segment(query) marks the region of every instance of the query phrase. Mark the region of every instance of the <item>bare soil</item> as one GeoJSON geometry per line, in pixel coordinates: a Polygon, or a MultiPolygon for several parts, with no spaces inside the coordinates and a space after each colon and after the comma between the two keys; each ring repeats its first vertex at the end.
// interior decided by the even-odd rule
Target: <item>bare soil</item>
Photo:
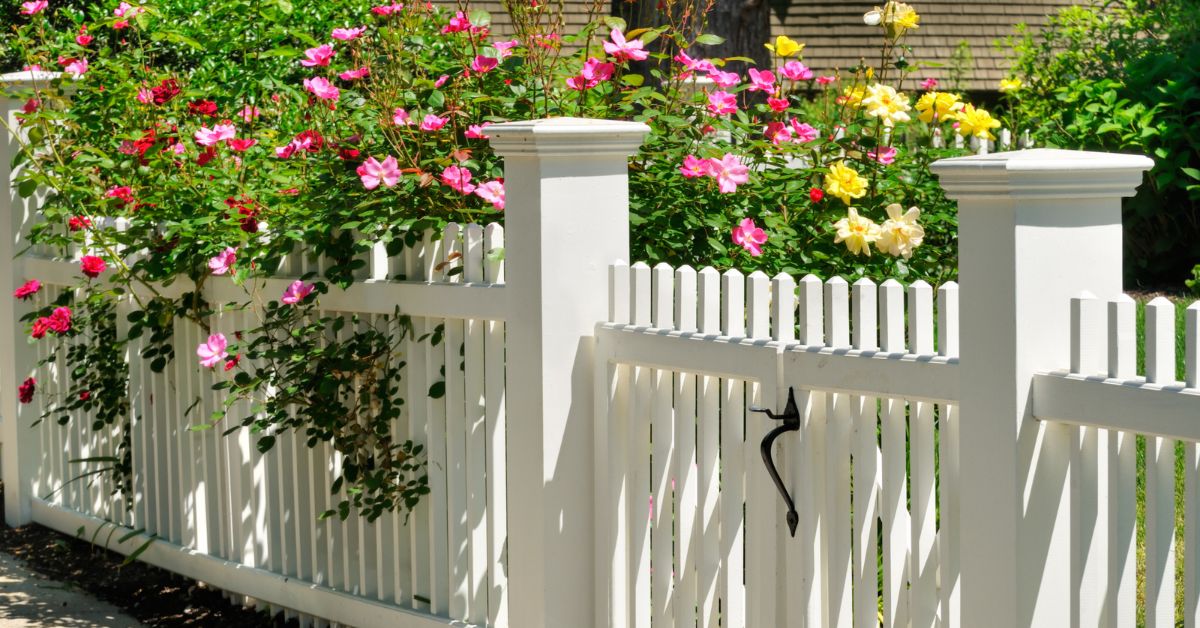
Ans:
{"type": "MultiPolygon", "coordinates": [[[[220,591],[205,587],[194,581],[140,562],[122,566],[124,557],[85,540],[66,535],[36,524],[13,529],[2,521],[3,514],[0,508],[0,550],[21,560],[32,570],[49,578],[70,584],[118,607],[147,626],[160,627],[193,626],[219,626],[223,628],[249,628],[295,626],[295,621],[285,623],[281,617],[271,618],[264,613],[231,604],[220,591]]],[[[4,489],[0,484],[0,503],[4,489]]]]}

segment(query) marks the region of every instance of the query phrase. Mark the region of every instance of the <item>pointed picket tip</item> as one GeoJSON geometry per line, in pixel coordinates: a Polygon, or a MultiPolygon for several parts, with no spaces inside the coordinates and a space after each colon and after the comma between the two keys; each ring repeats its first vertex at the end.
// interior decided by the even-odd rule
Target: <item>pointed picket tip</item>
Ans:
{"type": "Polygon", "coordinates": [[[903,289],[903,284],[894,278],[890,278],[881,283],[881,287],[888,288],[892,288],[894,287],[903,289]]]}
{"type": "Polygon", "coordinates": [[[875,287],[876,285],[874,281],[867,277],[862,277],[854,282],[854,287],[875,287]]]}
{"type": "Polygon", "coordinates": [[[800,281],[801,284],[822,284],[823,282],[820,278],[813,274],[806,274],[800,281]]]}
{"type": "Polygon", "coordinates": [[[939,290],[944,292],[953,291],[957,291],[959,288],[959,284],[954,281],[948,281],[941,285],[939,290]]]}
{"type": "Polygon", "coordinates": [[[706,266],[699,271],[698,270],[698,274],[706,276],[713,275],[720,275],[720,272],[712,266],[706,266]]]}
{"type": "Polygon", "coordinates": [[[734,278],[732,277],[740,278],[744,277],[743,273],[736,269],[732,268],[723,272],[721,276],[734,278]]]}
{"type": "Polygon", "coordinates": [[[748,278],[757,281],[761,280],[764,281],[769,281],[769,277],[766,273],[761,270],[756,270],[751,272],[748,278]]]}
{"type": "Polygon", "coordinates": [[[1153,299],[1147,303],[1147,306],[1161,307],[1165,307],[1174,308],[1174,304],[1167,298],[1162,296],[1158,296],[1153,299]]]}
{"type": "Polygon", "coordinates": [[[676,274],[697,274],[694,268],[686,264],[682,265],[675,269],[676,274]]]}
{"type": "Polygon", "coordinates": [[[668,271],[673,272],[674,269],[668,264],[664,262],[659,262],[652,268],[656,271],[668,271]]]}
{"type": "Polygon", "coordinates": [[[650,270],[650,266],[644,261],[639,261],[632,264],[631,268],[633,269],[640,270],[644,269],[646,270],[650,270]]]}
{"type": "Polygon", "coordinates": [[[931,285],[923,279],[919,279],[911,283],[909,287],[911,289],[931,289],[931,285]]]}
{"type": "Polygon", "coordinates": [[[1132,303],[1136,304],[1136,300],[1129,295],[1124,293],[1122,293],[1113,300],[1113,302],[1126,303],[1132,303]]]}
{"type": "Polygon", "coordinates": [[[789,274],[784,272],[779,272],[771,279],[774,281],[779,282],[791,280],[794,281],[793,277],[789,274]]]}

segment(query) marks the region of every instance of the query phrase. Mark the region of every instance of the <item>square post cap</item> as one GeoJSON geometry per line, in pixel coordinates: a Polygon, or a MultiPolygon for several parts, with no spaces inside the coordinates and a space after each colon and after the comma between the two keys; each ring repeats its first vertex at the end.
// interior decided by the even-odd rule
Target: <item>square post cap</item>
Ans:
{"type": "Polygon", "coordinates": [[[1116,198],[1133,196],[1143,179],[1143,173],[1155,164],[1147,156],[1040,148],[945,159],[932,163],[930,168],[938,176],[947,196],[955,200],[999,198],[1049,199],[1060,198],[1116,198]]]}
{"type": "Polygon", "coordinates": [[[504,123],[489,125],[485,131],[495,152],[502,157],[516,156],[580,157],[603,156],[628,157],[636,153],[650,130],[646,124],[636,122],[583,118],[564,117],[504,123]]]}

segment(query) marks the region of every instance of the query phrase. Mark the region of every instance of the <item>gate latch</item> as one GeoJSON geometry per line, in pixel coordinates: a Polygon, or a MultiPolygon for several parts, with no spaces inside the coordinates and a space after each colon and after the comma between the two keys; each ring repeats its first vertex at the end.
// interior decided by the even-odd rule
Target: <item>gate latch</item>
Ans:
{"type": "Polygon", "coordinates": [[[769,419],[782,421],[781,425],[771,430],[764,438],[761,443],[760,450],[766,468],[788,508],[786,518],[792,538],[794,537],[798,523],[798,516],[794,502],[782,480],[774,462],[772,452],[772,446],[775,440],[785,432],[800,430],[800,418],[794,395],[793,389],[789,388],[788,398],[783,414],[776,414],[769,409],[751,406],[750,411],[766,414],[769,419]]]}

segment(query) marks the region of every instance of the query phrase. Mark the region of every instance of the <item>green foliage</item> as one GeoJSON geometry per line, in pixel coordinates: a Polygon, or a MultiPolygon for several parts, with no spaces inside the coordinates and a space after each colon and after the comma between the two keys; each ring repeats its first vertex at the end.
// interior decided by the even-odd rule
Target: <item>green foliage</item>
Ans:
{"type": "MultiPolygon", "coordinates": [[[[880,61],[822,82],[796,68],[800,46],[792,41],[773,61],[774,83],[766,88],[739,74],[731,86],[698,85],[690,75],[715,74],[737,59],[712,59],[703,71],[679,54],[720,42],[703,32],[703,3],[669,0],[661,26],[627,32],[628,41],[654,45],[644,66],[603,50],[619,38],[620,19],[596,15],[576,32],[565,32],[561,4],[508,4],[516,36],[507,49],[488,32],[491,16],[466,4],[451,12],[421,4],[373,12],[366,1],[298,3],[287,0],[160,0],[118,17],[113,2],[57,3],[42,14],[18,17],[3,43],[19,64],[55,69],[86,58],[88,71],[36,86],[19,121],[29,138],[20,155],[19,193],[50,190],[30,241],[65,257],[78,250],[108,262],[104,277],[77,285],[91,344],[69,355],[73,382],[92,391],[92,405],[112,401],[102,425],[128,420],[123,354],[136,340],[151,372],[162,372],[177,358],[196,359],[175,343],[179,325],[194,325],[208,341],[198,352],[226,400],[215,420],[252,428],[264,452],[287,430],[338,451],[342,465],[330,489],[343,496],[333,516],[357,510],[372,519],[389,510],[410,509],[428,489],[420,445],[394,437],[389,427],[404,406],[401,341],[442,343],[442,329],[415,340],[404,316],[358,317],[321,311],[320,296],[361,279],[369,250],[378,242],[395,256],[444,223],[502,221],[503,164],[487,143],[485,124],[559,116],[635,120],[652,130],[629,170],[633,254],[651,261],[830,276],[924,279],[937,285],[956,276],[956,212],[927,168],[931,161],[957,151],[931,148],[934,132],[951,133],[952,111],[921,123],[909,97],[892,89],[920,65],[905,57],[901,4],[888,3],[880,30],[880,61]],[[316,294],[287,303],[263,287],[284,261],[320,257],[323,271],[297,280],[316,294]],[[335,29],[362,25],[362,34],[333,41],[333,57],[312,62],[335,29]],[[735,229],[764,228],[762,252],[736,241],[735,229]],[[225,338],[212,321],[226,313],[251,321],[225,338]],[[231,281],[243,294],[215,303],[209,281],[231,281]],[[838,194],[829,174],[851,171],[853,193],[838,194]],[[855,245],[846,222],[856,211],[866,239],[855,245]],[[231,250],[237,257],[225,278],[212,265],[231,250]],[[492,196],[453,183],[456,170],[492,196]],[[123,321],[114,319],[117,303],[130,311],[123,321]],[[213,138],[218,124],[233,137],[213,138]],[[386,162],[390,175],[370,176],[386,162]]],[[[445,396],[445,382],[430,382],[428,397],[445,396]]]]}
{"type": "Polygon", "coordinates": [[[1148,154],[1156,163],[1138,194],[1124,204],[1127,276],[1137,285],[1180,285],[1200,256],[1200,90],[1200,71],[1192,61],[1200,54],[1200,3],[1195,0],[1129,0],[1118,3],[1103,3],[1063,8],[1037,37],[1024,30],[1012,42],[1015,59],[1014,71],[1025,80],[1025,88],[1013,95],[1016,115],[1032,124],[1038,144],[1085,149],[1148,154]]]}

